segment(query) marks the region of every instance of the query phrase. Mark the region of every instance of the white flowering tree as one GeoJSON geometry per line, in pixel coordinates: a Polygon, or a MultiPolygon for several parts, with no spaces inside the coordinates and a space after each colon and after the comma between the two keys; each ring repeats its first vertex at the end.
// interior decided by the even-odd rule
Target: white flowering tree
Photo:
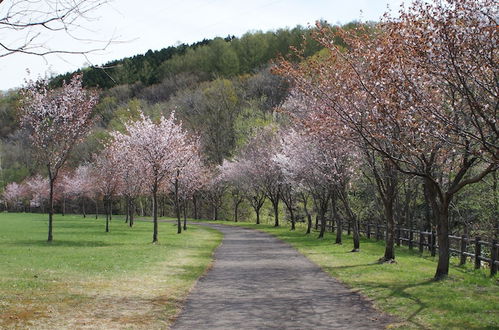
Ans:
{"type": "Polygon", "coordinates": [[[65,163],[74,146],[88,135],[92,122],[92,111],[98,100],[97,93],[93,91],[85,90],[82,85],[82,79],[81,75],[75,75],[69,82],[65,82],[61,88],[53,90],[49,89],[45,81],[30,84],[23,92],[23,99],[19,110],[22,125],[30,132],[32,145],[41,164],[47,169],[49,190],[49,204],[48,243],[54,239],[52,231],[53,225],[54,184],[62,167],[65,163]]]}

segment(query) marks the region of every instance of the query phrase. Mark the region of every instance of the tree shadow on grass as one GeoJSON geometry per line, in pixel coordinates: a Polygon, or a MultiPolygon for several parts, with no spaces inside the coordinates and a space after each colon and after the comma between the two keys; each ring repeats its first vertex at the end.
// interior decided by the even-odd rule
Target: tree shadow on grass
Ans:
{"type": "Polygon", "coordinates": [[[45,240],[19,240],[17,241],[8,243],[8,245],[13,246],[36,247],[45,247],[49,246],[56,247],[97,247],[118,246],[122,246],[122,243],[113,243],[101,241],[83,241],[61,240],[55,240],[49,243],[45,240]]]}
{"type": "Polygon", "coordinates": [[[368,290],[372,291],[378,289],[383,289],[389,292],[386,296],[379,297],[378,300],[385,300],[391,297],[403,298],[413,301],[413,306],[417,306],[416,310],[406,317],[398,316],[405,322],[407,322],[416,327],[422,329],[426,329],[426,327],[413,319],[425,309],[429,307],[427,304],[423,302],[416,296],[405,291],[408,289],[420,286],[424,286],[429,285],[435,282],[433,279],[423,281],[409,284],[387,284],[376,282],[365,282],[359,283],[362,287],[368,290]]]}

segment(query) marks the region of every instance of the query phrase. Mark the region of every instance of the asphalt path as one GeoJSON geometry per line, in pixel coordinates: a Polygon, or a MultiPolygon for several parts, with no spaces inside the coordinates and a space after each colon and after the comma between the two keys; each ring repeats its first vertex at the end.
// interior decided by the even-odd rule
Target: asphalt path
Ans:
{"type": "Polygon", "coordinates": [[[384,329],[390,322],[390,318],[374,309],[368,301],[327,274],[288,244],[268,234],[254,230],[237,227],[212,224],[202,224],[218,230],[225,234],[222,243],[215,252],[215,259],[212,269],[200,279],[188,297],[185,306],[174,324],[172,329],[355,329],[384,329]]]}

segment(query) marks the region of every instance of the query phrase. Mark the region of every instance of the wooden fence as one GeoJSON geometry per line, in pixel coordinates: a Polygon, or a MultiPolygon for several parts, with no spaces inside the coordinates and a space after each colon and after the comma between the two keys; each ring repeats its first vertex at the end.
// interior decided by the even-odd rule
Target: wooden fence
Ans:
{"type": "MultiPolygon", "coordinates": [[[[469,257],[474,263],[474,268],[479,269],[482,265],[482,261],[489,264],[491,277],[495,275],[499,267],[499,242],[495,239],[491,242],[482,240],[481,237],[469,237],[466,235],[457,236],[449,235],[449,251],[451,255],[459,256],[460,260],[460,265],[464,265],[469,257]]],[[[426,248],[433,257],[438,253],[438,244],[436,232],[430,232],[404,228],[397,226],[395,233],[395,241],[397,246],[406,245],[411,250],[417,247],[421,254],[426,248]]],[[[383,240],[386,234],[386,226],[381,224],[361,223],[360,225],[359,232],[369,239],[373,238],[377,240],[383,240]]],[[[335,230],[335,222],[329,219],[326,222],[326,229],[332,232],[335,230]]],[[[349,222],[342,227],[349,235],[351,232],[351,227],[349,222]]]]}

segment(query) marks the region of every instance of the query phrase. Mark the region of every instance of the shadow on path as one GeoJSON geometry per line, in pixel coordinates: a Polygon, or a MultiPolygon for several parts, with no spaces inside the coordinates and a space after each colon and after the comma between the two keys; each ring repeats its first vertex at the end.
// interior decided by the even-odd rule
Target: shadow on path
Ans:
{"type": "Polygon", "coordinates": [[[216,250],[213,268],[199,281],[187,300],[183,309],[172,329],[334,329],[382,329],[391,321],[389,317],[373,309],[369,302],[331,277],[289,245],[268,234],[243,228],[211,224],[202,224],[223,232],[225,236],[221,246],[216,250]]]}

